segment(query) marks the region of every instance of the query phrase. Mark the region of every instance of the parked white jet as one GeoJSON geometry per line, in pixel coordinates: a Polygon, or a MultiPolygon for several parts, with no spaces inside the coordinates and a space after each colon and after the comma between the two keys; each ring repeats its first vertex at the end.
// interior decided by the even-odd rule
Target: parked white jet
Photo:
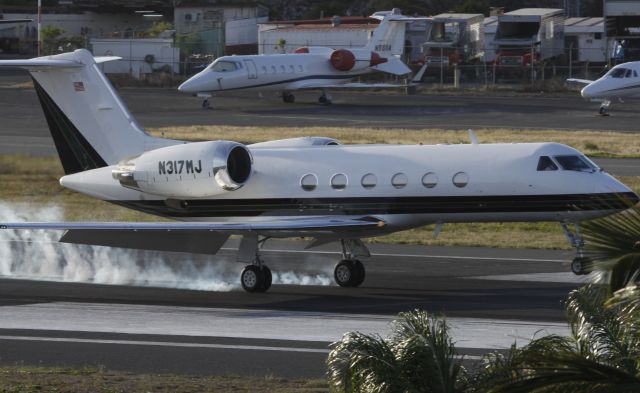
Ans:
{"type": "Polygon", "coordinates": [[[602,102],[599,111],[599,115],[608,116],[608,110],[611,104],[611,99],[616,98],[621,99],[627,97],[634,97],[640,95],[640,62],[636,61],[619,64],[614,67],[602,77],[596,80],[572,79],[566,80],[569,82],[587,85],[581,91],[582,97],[593,100],[602,102]]]}
{"type": "MultiPolygon", "coordinates": [[[[231,234],[242,235],[237,259],[248,263],[241,275],[242,286],[249,292],[267,291],[271,284],[271,273],[260,255],[260,244],[272,237],[310,237],[312,246],[332,241],[342,241],[343,259],[335,266],[335,281],[341,286],[358,286],[363,282],[366,270],[358,258],[370,255],[361,238],[377,236],[433,223],[511,221],[560,221],[579,252],[582,245],[577,224],[582,220],[614,213],[639,200],[637,196],[574,148],[554,143],[478,144],[474,137],[471,144],[445,145],[342,145],[330,138],[315,137],[279,140],[249,145],[224,140],[190,143],[150,136],[141,129],[96,64],[107,59],[94,58],[86,49],[32,60],[0,60],[0,66],[24,67],[30,72],[66,175],[59,180],[62,186],[99,199],[152,214],[172,218],[179,222],[106,223],[102,222],[2,223],[0,229],[36,228],[66,230],[60,242],[158,250],[215,254],[231,234]],[[566,226],[576,224],[575,237],[566,226]]],[[[583,259],[577,256],[571,268],[581,274],[583,259]]]]}
{"type": "Polygon", "coordinates": [[[320,103],[326,104],[332,101],[326,89],[345,88],[397,88],[403,85],[383,84],[348,83],[353,79],[371,72],[379,71],[397,75],[406,75],[412,71],[400,60],[404,45],[404,27],[406,23],[418,19],[400,15],[398,10],[377,13],[371,16],[382,20],[366,46],[361,48],[337,49],[326,47],[303,47],[290,54],[224,56],[217,59],[205,69],[180,85],[178,89],[183,92],[194,93],[205,98],[202,107],[209,107],[209,99],[214,92],[247,89],[282,92],[283,102],[292,103],[296,99],[291,91],[307,89],[321,90],[320,103]]]}

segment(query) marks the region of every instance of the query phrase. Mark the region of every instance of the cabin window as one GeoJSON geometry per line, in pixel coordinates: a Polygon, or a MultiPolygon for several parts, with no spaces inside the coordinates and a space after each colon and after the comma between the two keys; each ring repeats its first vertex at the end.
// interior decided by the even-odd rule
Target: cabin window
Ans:
{"type": "Polygon", "coordinates": [[[346,188],[348,182],[347,177],[345,174],[335,174],[331,179],[331,187],[337,190],[342,190],[346,188]]]}
{"type": "Polygon", "coordinates": [[[271,66],[272,73],[275,73],[273,74],[277,73],[277,70],[275,66],[271,66]]]}
{"type": "Polygon", "coordinates": [[[563,155],[559,156],[554,156],[555,160],[559,163],[562,169],[566,170],[586,172],[592,172],[597,170],[598,168],[592,161],[587,158],[583,156],[573,155],[563,155]]]}
{"type": "Polygon", "coordinates": [[[466,187],[469,181],[469,179],[468,175],[464,172],[458,172],[453,176],[452,181],[455,186],[459,188],[461,188],[466,187]]]}
{"type": "Polygon", "coordinates": [[[362,187],[366,189],[370,189],[374,188],[377,184],[377,178],[374,174],[370,173],[366,174],[362,177],[361,182],[362,187]]]}
{"type": "Polygon", "coordinates": [[[262,66],[262,70],[265,75],[268,71],[266,66],[262,66]]]}
{"type": "Polygon", "coordinates": [[[632,77],[632,71],[633,70],[629,69],[626,71],[625,78],[629,78],[632,77]]]}
{"type": "Polygon", "coordinates": [[[234,71],[242,67],[237,62],[227,61],[219,61],[212,65],[211,70],[217,72],[229,72],[234,71]]]}
{"type": "Polygon", "coordinates": [[[393,186],[394,187],[398,189],[404,188],[408,183],[408,178],[406,174],[402,173],[396,173],[392,178],[391,182],[393,186]]]}
{"type": "Polygon", "coordinates": [[[281,73],[285,73],[286,71],[286,69],[284,65],[281,65],[280,68],[281,73]]]}
{"type": "Polygon", "coordinates": [[[634,77],[638,77],[638,74],[636,70],[633,71],[634,77]]]}
{"type": "Polygon", "coordinates": [[[290,73],[294,73],[295,71],[295,67],[292,65],[290,65],[290,73]]]}
{"type": "Polygon", "coordinates": [[[556,164],[547,156],[541,156],[538,162],[537,169],[537,171],[553,171],[558,170],[558,168],[556,164]]]}
{"type": "Polygon", "coordinates": [[[306,174],[301,178],[300,183],[301,188],[306,191],[312,191],[316,189],[318,183],[318,179],[316,175],[314,174],[306,174]]]}
{"type": "Polygon", "coordinates": [[[424,187],[429,188],[433,188],[437,185],[438,181],[438,179],[437,175],[433,172],[427,172],[422,178],[422,183],[424,187]]]}
{"type": "Polygon", "coordinates": [[[625,75],[627,71],[627,69],[623,68],[615,68],[610,71],[609,75],[614,78],[624,78],[625,75]]]}
{"type": "Polygon", "coordinates": [[[302,65],[298,65],[298,72],[304,72],[304,67],[302,65]]]}
{"type": "Polygon", "coordinates": [[[602,33],[598,32],[599,33],[594,33],[594,39],[599,40],[603,39],[602,38],[602,33]]]}

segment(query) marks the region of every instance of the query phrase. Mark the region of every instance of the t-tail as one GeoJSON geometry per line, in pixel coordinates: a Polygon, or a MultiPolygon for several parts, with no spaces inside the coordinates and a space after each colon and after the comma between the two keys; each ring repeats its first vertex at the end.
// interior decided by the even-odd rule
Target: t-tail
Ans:
{"type": "Polygon", "coordinates": [[[86,49],[80,49],[73,52],[25,60],[0,60],[0,67],[14,67],[27,69],[32,77],[34,85],[64,170],[67,175],[118,163],[122,159],[136,156],[148,150],[179,143],[179,141],[157,138],[146,133],[137,123],[113,87],[99,68],[99,63],[119,59],[115,57],[95,57],[86,49]]]}
{"type": "Polygon", "coordinates": [[[424,20],[429,18],[418,18],[408,17],[400,14],[400,10],[396,8],[391,11],[376,12],[371,17],[382,20],[373,32],[371,38],[365,48],[376,53],[381,57],[388,61],[372,68],[385,72],[400,75],[408,74],[412,71],[401,61],[400,57],[403,53],[405,44],[405,34],[406,24],[418,20],[424,20]]]}

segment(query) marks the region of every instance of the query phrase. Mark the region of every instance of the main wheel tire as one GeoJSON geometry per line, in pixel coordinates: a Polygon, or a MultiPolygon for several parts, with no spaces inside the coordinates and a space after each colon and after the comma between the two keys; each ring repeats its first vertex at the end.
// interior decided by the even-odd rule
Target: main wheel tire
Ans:
{"type": "Polygon", "coordinates": [[[344,287],[351,287],[355,277],[356,273],[354,265],[351,260],[342,260],[334,267],[334,277],[335,281],[339,286],[344,287]]]}
{"type": "Polygon", "coordinates": [[[318,100],[320,104],[327,105],[331,104],[331,101],[327,96],[323,95],[321,96],[320,96],[318,100]]]}
{"type": "Polygon", "coordinates": [[[265,292],[270,289],[270,288],[272,284],[272,273],[270,269],[265,265],[263,265],[260,272],[262,280],[261,281],[261,286],[260,290],[261,292],[265,292]]]}
{"type": "Polygon", "coordinates": [[[354,279],[351,286],[354,287],[358,287],[364,282],[366,274],[365,268],[361,261],[359,260],[353,260],[354,272],[355,272],[354,279]]]}
{"type": "Polygon", "coordinates": [[[255,265],[246,265],[241,274],[241,284],[244,290],[250,293],[260,292],[263,285],[263,274],[261,274],[260,268],[255,265]]]}
{"type": "Polygon", "coordinates": [[[202,103],[202,107],[203,109],[207,109],[210,108],[210,104],[208,99],[205,99],[202,103]]]}

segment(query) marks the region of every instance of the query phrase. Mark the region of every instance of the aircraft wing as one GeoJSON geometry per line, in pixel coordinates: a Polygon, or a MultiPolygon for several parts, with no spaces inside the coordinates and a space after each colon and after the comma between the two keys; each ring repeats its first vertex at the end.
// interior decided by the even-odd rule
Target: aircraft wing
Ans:
{"type": "Polygon", "coordinates": [[[567,83],[571,83],[575,84],[586,85],[590,84],[594,81],[593,80],[579,79],[573,78],[571,78],[566,80],[567,83]]]}
{"type": "Polygon", "coordinates": [[[0,230],[23,229],[66,230],[59,241],[65,243],[125,248],[160,251],[182,252],[215,255],[231,234],[241,235],[253,232],[262,235],[302,236],[333,235],[355,231],[379,229],[385,226],[384,220],[369,216],[352,217],[348,216],[316,216],[275,219],[266,221],[249,223],[175,222],[136,222],[132,223],[106,222],[36,222],[0,223],[0,230]]]}
{"type": "Polygon", "coordinates": [[[373,229],[382,227],[386,224],[376,217],[366,216],[317,216],[313,217],[294,217],[242,223],[230,222],[101,222],[30,222],[0,223],[0,229],[34,229],[57,230],[81,230],[102,231],[106,233],[110,231],[153,232],[192,231],[219,232],[229,234],[243,234],[249,232],[267,232],[271,233],[284,232],[337,232],[353,230],[373,229]]]}

